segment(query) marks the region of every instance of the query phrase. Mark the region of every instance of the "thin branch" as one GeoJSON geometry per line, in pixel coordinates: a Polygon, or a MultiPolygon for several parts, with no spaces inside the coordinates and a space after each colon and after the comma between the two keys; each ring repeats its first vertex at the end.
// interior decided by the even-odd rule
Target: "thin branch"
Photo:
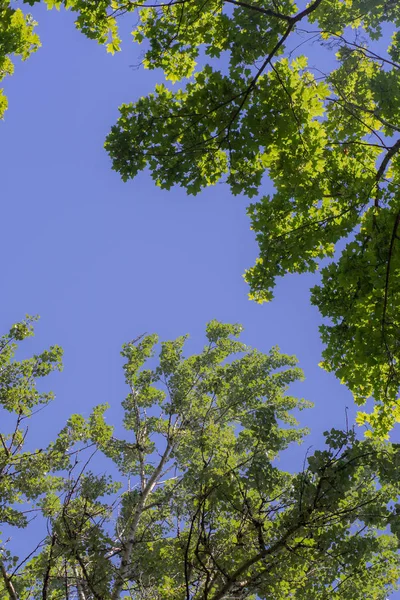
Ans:
{"type": "Polygon", "coordinates": [[[398,229],[400,224],[400,210],[396,216],[391,238],[388,257],[386,273],[385,285],[384,300],[382,316],[382,333],[385,345],[388,351],[391,362],[392,362],[392,355],[387,345],[385,338],[385,324],[387,308],[388,300],[391,263],[396,235],[398,229]]]}
{"type": "Polygon", "coordinates": [[[233,574],[229,576],[228,580],[212,598],[212,600],[223,600],[226,595],[239,580],[242,574],[259,561],[276,552],[278,552],[285,547],[286,542],[290,537],[302,524],[298,523],[288,530],[276,543],[260,552],[243,563],[233,574]]]}
{"type": "Polygon", "coordinates": [[[322,30],[319,35],[326,33],[339,39],[345,44],[352,47],[356,48],[362,54],[367,58],[371,58],[382,62],[390,65],[397,69],[400,69],[400,65],[382,56],[377,54],[371,50],[369,48],[348,40],[342,35],[328,30],[322,30]]]}
{"type": "Polygon", "coordinates": [[[296,23],[302,20],[302,19],[310,14],[316,10],[323,0],[316,0],[305,9],[292,18],[293,23],[296,23]]]}
{"type": "Polygon", "coordinates": [[[229,139],[230,131],[234,122],[239,115],[248,98],[256,86],[256,84],[268,65],[270,64],[275,55],[284,43],[290,34],[294,27],[295,23],[296,22],[292,21],[287,28],[285,32],[275,45],[267,57],[250,83],[243,95],[243,97],[238,107],[234,113],[227,128],[227,132],[223,139],[229,139]]]}
{"type": "Polygon", "coordinates": [[[291,22],[294,16],[289,16],[279,12],[274,11],[270,9],[264,8],[238,0],[224,0],[224,2],[228,3],[245,8],[258,12],[267,16],[274,17],[278,19],[283,20],[287,22],[291,22]]]}
{"type": "Polygon", "coordinates": [[[389,162],[393,157],[400,149],[400,137],[393,146],[391,146],[384,158],[377,172],[376,177],[376,181],[378,182],[383,176],[387,167],[389,162]]]}
{"type": "Polygon", "coordinates": [[[47,600],[48,596],[48,588],[50,580],[50,575],[52,564],[53,552],[57,537],[55,533],[52,536],[52,538],[49,555],[47,567],[45,573],[43,582],[42,595],[42,600],[47,600]]]}
{"type": "Polygon", "coordinates": [[[0,439],[4,450],[8,458],[10,456],[10,452],[6,445],[3,437],[1,433],[0,435],[0,439]]]}
{"type": "Polygon", "coordinates": [[[15,589],[7,572],[5,568],[4,564],[2,560],[0,560],[0,569],[4,582],[6,588],[8,593],[9,597],[10,600],[18,600],[18,597],[16,593],[15,589]]]}

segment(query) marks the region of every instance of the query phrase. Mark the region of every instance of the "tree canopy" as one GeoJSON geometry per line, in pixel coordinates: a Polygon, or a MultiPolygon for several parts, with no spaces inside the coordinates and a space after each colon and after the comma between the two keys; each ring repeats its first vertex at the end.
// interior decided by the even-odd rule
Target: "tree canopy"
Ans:
{"type": "Polygon", "coordinates": [[[157,362],[154,355],[158,339],[155,335],[143,336],[122,346],[127,395],[123,403],[123,427],[113,428],[105,422],[105,406],[96,406],[88,420],[74,414],[52,444],[45,448],[25,450],[30,444],[27,425],[39,406],[52,397],[38,392],[35,380],[60,367],[61,351],[56,347],[18,363],[13,357],[16,342],[31,334],[30,321],[15,325],[1,343],[0,407],[15,419],[15,427],[5,432],[3,417],[0,450],[0,520],[2,528],[29,527],[31,513],[40,513],[44,536],[34,548],[24,543],[24,556],[17,556],[6,540],[0,550],[0,599],[5,600],[115,600],[119,598],[162,600],[230,600],[238,598],[383,600],[395,588],[399,573],[398,537],[400,533],[398,494],[400,460],[399,445],[370,440],[359,441],[352,430],[326,432],[326,447],[309,455],[303,469],[293,474],[278,469],[276,458],[291,444],[301,442],[306,430],[299,428],[292,411],[308,407],[308,403],[288,395],[288,385],[302,376],[294,357],[281,354],[275,347],[267,355],[243,345],[237,338],[242,328],[213,321],[206,328],[207,344],[199,354],[184,357],[185,336],[160,344],[157,362]],[[104,457],[98,474],[90,463],[97,452],[108,457],[108,475],[104,474],[104,457]]]}
{"type": "Polygon", "coordinates": [[[257,197],[247,210],[261,251],[255,265],[244,274],[250,286],[250,297],[259,302],[270,300],[277,276],[316,270],[323,259],[332,259],[322,270],[322,283],[312,289],[312,301],[328,319],[320,329],[326,346],[322,364],[348,386],[360,406],[373,395],[376,407],[372,415],[359,414],[359,423],[369,423],[377,435],[384,436],[400,417],[399,390],[400,271],[399,226],[399,128],[400,84],[399,33],[390,31],[400,24],[400,3],[374,0],[318,0],[299,10],[291,1],[215,2],[177,2],[139,10],[140,21],[133,35],[137,42],[146,41],[144,66],[163,69],[167,80],[182,82],[178,90],[161,83],[152,94],[120,108],[120,118],[107,138],[106,147],[116,169],[125,181],[147,167],[159,186],[166,188],[178,184],[191,193],[224,180],[234,193],[257,197]],[[273,195],[263,195],[265,173],[274,185],[273,195]]]}
{"type": "MultiPolygon", "coordinates": [[[[153,3],[118,0],[46,0],[49,8],[64,6],[77,13],[76,25],[85,35],[107,45],[108,52],[119,51],[118,18],[135,12],[134,41],[144,45],[143,67],[162,70],[165,78],[150,95],[121,106],[119,119],[107,138],[106,147],[114,167],[125,181],[147,167],[158,185],[167,189],[179,184],[192,194],[223,180],[234,193],[256,198],[247,210],[261,251],[255,265],[245,272],[251,298],[258,302],[271,301],[277,276],[318,270],[322,262],[321,283],[312,289],[312,300],[326,319],[320,329],[325,346],[322,365],[348,386],[360,406],[372,396],[376,404],[372,414],[359,413],[358,422],[369,425],[376,436],[385,437],[400,416],[399,392],[400,324],[399,237],[400,207],[398,199],[399,160],[400,52],[400,7],[395,0],[316,0],[299,8],[291,0],[247,2],[236,0],[174,0],[153,3]],[[274,187],[273,194],[263,195],[266,174],[274,187]],[[167,82],[179,83],[177,90],[167,82]]],[[[4,1],[5,42],[0,52],[3,62],[2,76],[11,70],[10,53],[27,57],[39,44],[30,19],[4,1]]],[[[32,6],[40,0],[28,0],[32,6]]]]}
{"type": "MultiPolygon", "coordinates": [[[[18,344],[33,334],[34,317],[16,324],[0,340],[0,521],[3,539],[0,543],[0,600],[229,600],[238,599],[383,600],[398,587],[400,527],[400,446],[383,441],[400,415],[399,391],[400,207],[398,192],[400,137],[400,66],[399,3],[389,0],[316,0],[299,8],[289,0],[189,0],[149,3],[114,0],[46,0],[49,8],[65,7],[77,13],[76,27],[114,52],[120,49],[117,20],[127,13],[138,14],[132,37],[145,46],[143,66],[162,70],[166,80],[151,94],[120,108],[120,117],[105,142],[115,168],[125,181],[147,167],[162,188],[180,185],[193,194],[222,180],[234,193],[256,198],[247,210],[261,250],[255,266],[245,273],[254,301],[270,301],[277,276],[322,268],[322,283],[312,289],[312,300],[328,320],[320,328],[326,346],[323,365],[348,385],[360,406],[372,395],[376,401],[373,415],[359,414],[358,423],[369,424],[369,438],[360,440],[353,429],[326,431],[323,449],[303,452],[304,466],[292,474],[279,469],[278,459],[291,444],[300,444],[307,433],[294,416],[311,404],[289,394],[289,385],[303,377],[295,358],[274,348],[266,355],[239,342],[241,327],[212,321],[206,326],[206,346],[197,355],[185,356],[186,335],[160,344],[156,335],[142,335],[122,347],[127,395],[123,402],[123,423],[114,427],[106,422],[107,405],[96,406],[88,419],[75,413],[49,445],[33,449],[29,436],[35,416],[54,396],[43,390],[41,379],[62,367],[62,350],[57,345],[23,360],[14,359],[18,344]],[[28,535],[23,549],[7,535],[15,528],[30,528],[33,514],[43,533],[36,546],[28,535]],[[263,195],[266,174],[274,186],[273,194],[263,195]],[[315,43],[324,61],[319,66],[315,43]]],[[[0,0],[0,80],[12,73],[15,59],[25,59],[40,46],[33,18],[6,0],[0,0]]],[[[0,93],[0,119],[8,105],[0,93]]]]}

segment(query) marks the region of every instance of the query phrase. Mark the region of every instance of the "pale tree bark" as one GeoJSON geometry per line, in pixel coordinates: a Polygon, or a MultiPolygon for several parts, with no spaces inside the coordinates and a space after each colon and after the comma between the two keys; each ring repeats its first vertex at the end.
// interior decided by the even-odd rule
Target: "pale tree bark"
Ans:
{"type": "Polygon", "coordinates": [[[111,600],[118,600],[124,584],[129,572],[130,558],[135,541],[136,532],[143,512],[146,506],[147,501],[163,472],[174,446],[172,438],[170,438],[159,463],[147,482],[141,494],[140,498],[133,515],[132,522],[127,533],[127,538],[123,545],[123,550],[121,554],[121,560],[111,597],[111,600]]]}
{"type": "Polygon", "coordinates": [[[8,594],[10,600],[18,600],[18,597],[14,587],[12,583],[11,578],[8,574],[5,568],[4,564],[0,559],[0,569],[5,586],[7,590],[8,594]]]}

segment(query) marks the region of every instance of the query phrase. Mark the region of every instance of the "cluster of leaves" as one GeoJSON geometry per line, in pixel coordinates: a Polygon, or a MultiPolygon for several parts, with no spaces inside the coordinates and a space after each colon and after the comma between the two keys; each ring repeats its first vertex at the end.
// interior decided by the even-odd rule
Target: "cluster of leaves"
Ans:
{"type": "MultiPolygon", "coordinates": [[[[24,61],[41,46],[39,37],[35,30],[37,23],[29,13],[25,14],[22,8],[13,8],[14,0],[0,0],[0,82],[7,76],[14,72],[13,58],[18,57],[24,61]]],[[[113,53],[120,50],[120,40],[116,20],[109,13],[114,4],[108,0],[44,0],[48,9],[59,9],[63,6],[66,10],[71,10],[79,13],[76,20],[76,27],[88,37],[96,40],[101,44],[105,44],[108,52],[113,53]]],[[[0,119],[2,119],[8,106],[7,98],[3,89],[0,89],[0,119]]],[[[42,0],[22,0],[23,4],[33,6],[42,0]]]]}
{"type": "Polygon", "coordinates": [[[27,524],[25,513],[18,510],[17,504],[36,499],[52,490],[58,481],[47,475],[51,468],[49,455],[41,449],[36,451],[24,451],[27,431],[26,423],[33,413],[52,399],[52,394],[37,391],[36,380],[47,375],[54,370],[61,368],[62,350],[58,347],[53,347],[31,358],[16,362],[13,358],[18,342],[33,334],[32,324],[33,319],[29,316],[26,320],[13,326],[9,333],[0,338],[0,406],[3,414],[2,420],[10,423],[10,430],[0,432],[0,521],[12,525],[22,526],[27,524]],[[10,419],[6,418],[5,411],[11,414],[10,419]]]}
{"type": "MultiPolygon", "coordinates": [[[[88,421],[75,414],[50,448],[24,456],[4,433],[1,477],[10,477],[16,493],[39,509],[47,522],[47,535],[26,559],[15,558],[5,546],[0,552],[0,598],[6,600],[115,600],[128,597],[138,600],[221,600],[267,598],[295,598],[355,600],[367,598],[383,600],[396,586],[400,569],[398,550],[400,531],[398,484],[400,473],[399,446],[374,440],[359,441],[352,430],[326,432],[326,448],[311,455],[304,469],[295,475],[281,471],[275,460],[291,443],[300,443],[306,431],[299,429],[291,411],[305,408],[308,404],[287,394],[288,385],[302,376],[293,357],[283,355],[275,348],[267,355],[247,347],[237,339],[242,328],[213,321],[207,325],[207,344],[201,353],[184,358],[184,337],[161,344],[157,365],[153,357],[157,336],[146,336],[124,345],[122,352],[128,395],[123,402],[126,437],[117,437],[104,418],[105,406],[96,407],[88,421]],[[88,464],[95,451],[103,452],[112,463],[113,478],[88,471],[88,464]],[[9,460],[26,464],[24,479],[9,475],[9,460]]],[[[2,405],[19,416],[22,406],[29,416],[36,397],[34,379],[59,365],[60,351],[55,348],[29,362],[6,362],[10,373],[23,373],[31,365],[29,382],[19,385],[21,404],[10,404],[8,391],[16,388],[14,375],[0,381],[2,405]],[[34,363],[48,365],[32,372],[34,363]]],[[[5,339],[4,349],[16,331],[21,339],[29,332],[29,323],[16,325],[5,339]]],[[[26,525],[24,518],[11,520],[2,509],[0,521],[21,527],[26,525]]]]}
{"type": "MultiPolygon", "coordinates": [[[[40,45],[39,38],[34,29],[36,24],[30,15],[24,15],[21,9],[14,9],[8,0],[0,0],[0,82],[8,75],[13,73],[14,67],[11,56],[19,57],[23,60],[27,59],[31,53],[37,50],[40,45]]],[[[3,92],[0,88],[0,119],[2,119],[7,108],[7,99],[3,92]]]]}

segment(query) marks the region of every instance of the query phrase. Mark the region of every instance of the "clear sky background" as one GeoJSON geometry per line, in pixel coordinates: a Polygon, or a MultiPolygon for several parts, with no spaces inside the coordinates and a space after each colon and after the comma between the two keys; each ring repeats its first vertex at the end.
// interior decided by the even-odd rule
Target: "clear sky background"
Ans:
{"type": "MultiPolygon", "coordinates": [[[[309,304],[309,288],[318,282],[318,275],[289,276],[279,281],[274,302],[261,306],[249,301],[242,273],[255,262],[257,249],[245,210],[249,199],[231,196],[228,187],[218,185],[190,198],[182,190],[160,191],[146,172],[125,185],[113,171],[102,143],[118,115],[118,106],[148,93],[163,78],[160,73],[131,68],[140,61],[140,49],[125,38],[122,53],[110,57],[103,48],[76,31],[70,13],[48,12],[40,4],[33,9],[43,47],[25,63],[17,63],[15,74],[4,83],[10,106],[4,121],[0,122],[2,283],[0,321],[1,333],[27,313],[41,315],[35,338],[22,344],[28,354],[55,343],[65,349],[64,372],[50,377],[58,399],[37,417],[35,436],[43,443],[53,438],[71,413],[80,412],[87,416],[94,405],[105,402],[111,404],[110,423],[120,416],[119,404],[125,394],[119,351],[122,343],[144,332],[157,332],[163,340],[190,332],[189,353],[203,347],[205,323],[214,318],[227,322],[241,322],[245,329],[242,340],[264,352],[278,344],[284,353],[296,354],[307,380],[293,387],[293,392],[314,402],[315,407],[300,414],[301,424],[311,427],[311,433],[301,448],[290,450],[281,460],[281,468],[300,469],[309,446],[321,446],[323,431],[332,427],[345,428],[347,405],[350,424],[356,413],[350,392],[333,377],[318,368],[322,350],[318,330],[321,319],[317,309],[309,304]]],[[[128,30],[135,17],[126,18],[124,28],[128,30]]],[[[400,441],[398,428],[393,434],[393,441],[400,441]]]]}

